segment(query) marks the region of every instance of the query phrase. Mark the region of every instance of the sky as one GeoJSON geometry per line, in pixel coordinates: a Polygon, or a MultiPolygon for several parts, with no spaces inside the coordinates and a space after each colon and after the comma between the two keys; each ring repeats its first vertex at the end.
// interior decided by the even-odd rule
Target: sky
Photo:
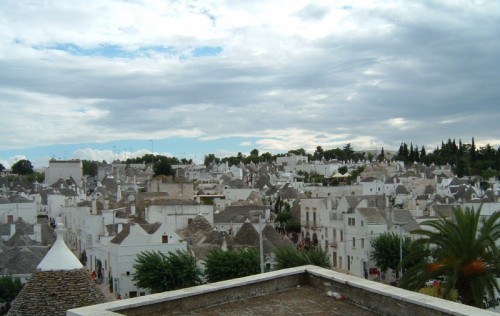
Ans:
{"type": "Polygon", "coordinates": [[[104,160],[122,159],[153,153],[201,161],[206,154],[212,153],[219,157],[248,153],[255,148],[262,152],[280,153],[302,147],[312,153],[317,146],[329,149],[351,144],[355,150],[397,150],[402,142],[432,149],[451,137],[469,144],[473,136],[477,145],[500,146],[500,1],[429,0],[425,1],[333,1],[273,0],[133,1],[64,1],[6,0],[0,2],[0,162],[7,168],[20,159],[29,159],[37,169],[47,166],[49,158],[104,160]]]}

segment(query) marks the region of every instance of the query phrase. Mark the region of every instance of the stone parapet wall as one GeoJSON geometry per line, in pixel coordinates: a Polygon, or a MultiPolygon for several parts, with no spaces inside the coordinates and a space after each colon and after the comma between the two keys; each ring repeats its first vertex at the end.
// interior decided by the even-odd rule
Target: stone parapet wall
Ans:
{"type": "Polygon", "coordinates": [[[342,294],[347,302],[380,315],[473,315],[490,316],[499,315],[488,311],[433,297],[387,285],[340,273],[314,266],[302,266],[236,279],[151,295],[76,309],[68,311],[67,316],[102,315],[161,315],[186,314],[203,307],[205,312],[212,306],[233,302],[243,299],[275,293],[304,285],[323,290],[326,298],[328,290],[342,294]]]}

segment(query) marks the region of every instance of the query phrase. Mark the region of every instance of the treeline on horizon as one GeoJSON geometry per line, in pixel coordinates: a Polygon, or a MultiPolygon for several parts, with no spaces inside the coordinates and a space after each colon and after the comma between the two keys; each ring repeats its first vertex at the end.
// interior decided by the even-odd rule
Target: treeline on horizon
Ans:
{"type": "MultiPolygon", "coordinates": [[[[204,156],[204,165],[208,167],[214,163],[218,164],[227,162],[229,166],[234,165],[274,161],[279,157],[283,157],[291,154],[307,156],[310,161],[324,160],[352,161],[356,163],[363,161],[402,161],[406,164],[422,163],[428,166],[432,164],[439,166],[450,165],[453,171],[458,177],[469,176],[480,176],[484,179],[500,176],[500,147],[496,149],[489,145],[477,148],[472,137],[471,143],[463,143],[460,139],[458,143],[453,139],[449,139],[438,146],[431,152],[427,153],[425,147],[402,142],[396,155],[386,155],[383,146],[376,156],[373,152],[355,151],[351,144],[346,144],[343,148],[325,149],[318,145],[313,153],[309,153],[303,148],[290,150],[286,153],[272,154],[268,152],[260,153],[258,149],[253,149],[249,155],[244,155],[240,152],[235,156],[220,158],[211,153],[204,156]]],[[[194,163],[191,159],[168,157],[161,155],[146,154],[141,157],[129,158],[124,163],[129,164],[140,163],[153,164],[154,174],[174,175],[175,171],[172,169],[172,165],[194,163]]],[[[97,167],[100,162],[83,160],[84,175],[97,175],[97,167]]]]}

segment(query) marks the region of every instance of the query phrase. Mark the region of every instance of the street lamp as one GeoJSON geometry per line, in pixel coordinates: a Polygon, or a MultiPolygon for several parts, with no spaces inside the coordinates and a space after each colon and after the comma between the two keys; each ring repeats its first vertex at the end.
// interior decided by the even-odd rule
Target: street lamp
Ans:
{"type": "Polygon", "coordinates": [[[261,273],[264,273],[264,258],[263,239],[263,230],[262,219],[262,215],[259,215],[259,235],[260,253],[260,261],[261,273]]]}
{"type": "Polygon", "coordinates": [[[393,222],[394,225],[398,225],[399,229],[399,236],[400,256],[400,279],[403,275],[403,264],[402,266],[403,258],[403,250],[402,243],[403,245],[402,234],[402,225],[408,224],[408,222],[393,222]]]}

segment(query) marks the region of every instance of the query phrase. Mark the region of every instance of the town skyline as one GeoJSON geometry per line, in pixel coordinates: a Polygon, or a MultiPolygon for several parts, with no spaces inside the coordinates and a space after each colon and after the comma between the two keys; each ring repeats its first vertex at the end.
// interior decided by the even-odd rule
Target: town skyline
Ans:
{"type": "Polygon", "coordinates": [[[432,149],[449,138],[469,142],[473,136],[478,147],[488,144],[495,148],[500,145],[500,113],[496,104],[500,96],[499,26],[500,4],[496,2],[436,1],[409,3],[394,1],[300,1],[292,3],[281,1],[254,2],[153,2],[89,1],[69,5],[64,2],[29,3],[22,1],[0,3],[0,60],[0,112],[2,116],[2,141],[0,145],[0,163],[9,168],[16,160],[28,159],[38,168],[46,166],[49,159],[113,160],[153,153],[201,161],[204,155],[212,153],[220,157],[250,152],[254,148],[275,154],[292,149],[337,148],[349,143],[357,150],[395,150],[404,142],[432,149]]]}
{"type": "MultiPolygon", "coordinates": [[[[244,156],[249,156],[251,151],[256,149],[262,154],[268,152],[274,155],[287,153],[299,149],[304,149],[307,154],[313,154],[318,146],[321,146],[324,150],[328,150],[338,148],[342,149],[345,145],[349,144],[355,152],[378,154],[384,149],[385,153],[393,155],[397,154],[399,147],[395,148],[355,148],[351,143],[342,144],[336,147],[322,147],[321,145],[312,145],[295,148],[291,148],[281,151],[267,151],[256,148],[251,148],[251,144],[239,145],[241,148],[245,148],[245,151],[241,150],[237,152],[224,151],[214,152],[203,152],[198,149],[193,152],[189,152],[187,147],[183,147],[186,151],[181,151],[179,147],[176,155],[173,151],[165,151],[163,147],[155,148],[155,140],[147,140],[152,148],[140,148],[134,151],[130,145],[128,151],[126,148],[113,145],[111,149],[106,149],[107,144],[98,144],[99,148],[89,148],[91,147],[77,149],[72,152],[66,149],[74,147],[77,148],[78,144],[70,146],[61,146],[65,151],[51,149],[50,156],[36,156],[36,153],[44,149],[34,148],[33,159],[29,156],[20,154],[12,156],[7,160],[0,158],[0,162],[5,168],[9,168],[16,162],[23,159],[30,160],[36,170],[47,167],[51,159],[62,160],[74,160],[105,161],[109,163],[116,160],[125,161],[130,158],[138,158],[152,153],[161,156],[174,157],[180,160],[182,159],[191,160],[196,164],[203,164],[205,156],[211,154],[218,158],[224,158],[238,155],[239,152],[244,156]]],[[[431,152],[442,145],[441,144],[446,142],[445,138],[437,143],[435,147],[421,145],[411,142],[402,141],[399,145],[412,145],[416,150],[420,151],[422,147],[425,147],[426,151],[431,152]]],[[[475,145],[477,150],[489,145],[496,150],[497,148],[488,143],[477,142],[474,137],[475,145]]],[[[464,144],[471,144],[472,137],[469,141],[462,139],[448,138],[446,139],[456,141],[457,146],[460,140],[464,144]]],[[[145,141],[134,141],[134,143],[140,143],[145,141]]],[[[166,141],[160,141],[163,145],[166,141]]]]}

